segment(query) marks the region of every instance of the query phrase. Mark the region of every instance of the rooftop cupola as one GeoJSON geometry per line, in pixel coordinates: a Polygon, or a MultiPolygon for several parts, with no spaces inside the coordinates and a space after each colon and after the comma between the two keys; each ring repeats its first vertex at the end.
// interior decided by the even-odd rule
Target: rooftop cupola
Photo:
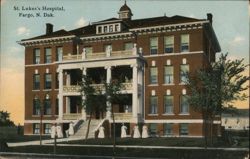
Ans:
{"type": "Polygon", "coordinates": [[[125,3],[120,9],[118,13],[119,15],[119,19],[126,20],[131,20],[131,18],[133,15],[131,10],[127,5],[125,0],[125,3]]]}

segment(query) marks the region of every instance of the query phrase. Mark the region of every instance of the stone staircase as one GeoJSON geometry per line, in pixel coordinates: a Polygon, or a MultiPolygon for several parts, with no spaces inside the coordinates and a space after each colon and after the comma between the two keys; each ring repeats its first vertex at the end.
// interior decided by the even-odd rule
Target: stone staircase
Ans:
{"type": "MultiPolygon", "coordinates": [[[[82,123],[79,127],[77,131],[74,135],[73,135],[68,138],[80,138],[85,139],[85,138],[87,131],[88,124],[88,120],[86,120],[86,121],[82,123]]],[[[88,139],[91,138],[95,138],[95,133],[96,129],[99,125],[102,120],[98,120],[92,119],[90,123],[89,133],[88,135],[88,139]]]]}

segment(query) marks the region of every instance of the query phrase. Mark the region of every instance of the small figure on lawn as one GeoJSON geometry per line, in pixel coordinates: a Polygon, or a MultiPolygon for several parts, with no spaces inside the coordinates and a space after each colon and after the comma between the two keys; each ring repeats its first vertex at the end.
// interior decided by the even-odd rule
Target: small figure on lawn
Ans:
{"type": "Polygon", "coordinates": [[[124,122],[121,128],[121,138],[126,138],[127,136],[127,131],[126,133],[127,128],[124,124],[124,122]]]}
{"type": "Polygon", "coordinates": [[[51,130],[51,138],[55,138],[56,128],[54,125],[52,125],[51,130]]]}
{"type": "Polygon", "coordinates": [[[143,125],[142,136],[142,138],[148,138],[149,137],[148,132],[148,127],[145,125],[143,125]]]}
{"type": "Polygon", "coordinates": [[[141,138],[141,136],[138,125],[135,125],[134,130],[133,138],[141,138]]]}
{"type": "Polygon", "coordinates": [[[63,138],[63,134],[62,131],[61,126],[58,125],[56,128],[57,137],[59,138],[63,138]]]}
{"type": "Polygon", "coordinates": [[[104,129],[105,131],[105,129],[102,125],[99,129],[98,138],[105,138],[104,129]]]}

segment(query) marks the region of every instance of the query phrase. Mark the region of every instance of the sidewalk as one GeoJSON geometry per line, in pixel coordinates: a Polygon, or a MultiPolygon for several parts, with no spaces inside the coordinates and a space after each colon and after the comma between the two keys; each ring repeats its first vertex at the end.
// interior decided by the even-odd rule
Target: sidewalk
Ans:
{"type": "MultiPolygon", "coordinates": [[[[217,150],[236,151],[249,151],[249,148],[235,148],[217,147],[219,148],[214,147],[210,147],[206,148],[202,147],[195,147],[169,146],[151,146],[133,145],[116,145],[116,147],[121,148],[132,148],[151,149],[190,149],[197,150],[202,149],[213,150],[217,150]]],[[[9,147],[27,146],[30,145],[40,145],[40,141],[39,140],[37,141],[22,142],[16,143],[7,143],[9,147]]],[[[68,147],[66,146],[81,147],[107,147],[111,148],[114,146],[112,145],[90,145],[72,144],[63,144],[57,143],[57,146],[63,146],[68,147]]],[[[54,139],[50,139],[48,140],[44,140],[42,141],[42,145],[54,146],[54,139]]],[[[61,139],[57,139],[57,142],[64,142],[76,140],[80,140],[82,138],[73,138],[67,139],[69,138],[65,138],[61,139]]]]}

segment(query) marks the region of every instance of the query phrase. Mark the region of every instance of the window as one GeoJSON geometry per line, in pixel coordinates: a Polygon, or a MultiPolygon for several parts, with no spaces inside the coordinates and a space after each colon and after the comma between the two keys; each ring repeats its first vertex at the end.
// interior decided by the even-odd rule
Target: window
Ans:
{"type": "Polygon", "coordinates": [[[113,32],[113,26],[111,24],[109,27],[109,32],[113,32]]]}
{"type": "Polygon", "coordinates": [[[157,67],[151,67],[150,70],[150,84],[157,84],[158,82],[158,74],[157,67]]]}
{"type": "Polygon", "coordinates": [[[85,51],[87,56],[92,54],[93,50],[92,47],[85,47],[85,51]]]}
{"type": "Polygon", "coordinates": [[[173,66],[165,66],[164,76],[164,80],[165,84],[172,84],[173,82],[173,66]]]}
{"type": "Polygon", "coordinates": [[[157,96],[151,96],[150,99],[150,112],[148,113],[153,114],[157,114],[157,110],[158,100],[157,96]]]}
{"type": "Polygon", "coordinates": [[[118,32],[119,30],[119,25],[117,23],[115,26],[115,32],[118,32]]]}
{"type": "Polygon", "coordinates": [[[45,75],[45,87],[43,88],[47,89],[51,89],[52,77],[53,76],[49,73],[48,73],[46,74],[45,75]]]}
{"type": "Polygon", "coordinates": [[[183,135],[188,135],[188,124],[184,123],[183,123],[181,124],[180,125],[180,136],[183,135]]]}
{"type": "Polygon", "coordinates": [[[164,131],[164,136],[172,136],[173,134],[173,124],[171,123],[165,123],[164,125],[163,123],[164,131]]]}
{"type": "Polygon", "coordinates": [[[157,135],[157,124],[156,123],[153,123],[149,124],[149,132],[151,137],[156,137],[157,135]]]}
{"type": "Polygon", "coordinates": [[[44,102],[44,115],[51,115],[51,103],[50,99],[46,99],[44,102]]]}
{"type": "Polygon", "coordinates": [[[61,47],[57,47],[56,50],[56,61],[62,61],[63,52],[63,48],[61,47]]]}
{"type": "Polygon", "coordinates": [[[106,26],[104,26],[104,33],[107,33],[108,31],[108,27],[106,26]]]}
{"type": "Polygon", "coordinates": [[[180,112],[181,114],[185,114],[189,113],[189,105],[187,95],[181,95],[180,100],[180,112]]]}
{"type": "Polygon", "coordinates": [[[50,134],[51,132],[51,124],[45,123],[44,126],[44,134],[50,134]]]}
{"type": "Polygon", "coordinates": [[[183,65],[181,65],[180,68],[180,82],[182,83],[186,83],[188,79],[187,75],[189,71],[189,65],[187,64],[183,65]]]}
{"type": "Polygon", "coordinates": [[[98,33],[101,33],[102,31],[102,27],[100,25],[98,28],[98,33]]]}
{"type": "Polygon", "coordinates": [[[154,37],[150,38],[150,54],[152,55],[157,54],[158,50],[158,38],[157,37],[154,37]]]}
{"type": "Polygon", "coordinates": [[[35,90],[39,90],[40,88],[40,75],[38,74],[34,74],[33,77],[33,89],[35,90]]]}
{"type": "Polygon", "coordinates": [[[181,35],[181,52],[188,52],[189,50],[189,34],[183,34],[185,35],[181,35]]]}
{"type": "Polygon", "coordinates": [[[34,48],[33,57],[33,63],[36,64],[40,64],[40,49],[36,48],[35,50],[34,48]]]}
{"type": "Polygon", "coordinates": [[[164,38],[164,49],[165,53],[173,53],[174,51],[174,36],[167,36],[165,37],[164,38]]]}
{"type": "Polygon", "coordinates": [[[51,48],[45,48],[45,63],[51,63],[52,61],[51,48]]]}
{"type": "Polygon", "coordinates": [[[33,115],[40,115],[40,100],[36,98],[34,99],[33,100],[33,115]]]}
{"type": "Polygon", "coordinates": [[[56,102],[55,111],[55,115],[58,115],[59,113],[59,101],[57,97],[56,102]]]}
{"type": "Polygon", "coordinates": [[[164,97],[164,113],[169,114],[173,113],[173,96],[171,95],[167,95],[165,96],[164,97]]]}
{"type": "Polygon", "coordinates": [[[132,50],[133,48],[133,43],[129,42],[127,43],[125,43],[124,48],[126,50],[132,50]]]}
{"type": "Polygon", "coordinates": [[[33,126],[33,134],[40,134],[40,124],[36,123],[34,123],[33,126]]]}
{"type": "Polygon", "coordinates": [[[105,45],[104,46],[104,51],[107,52],[108,50],[108,48],[110,48],[112,52],[112,45],[111,44],[107,44],[105,45]]]}
{"type": "Polygon", "coordinates": [[[56,84],[55,87],[57,90],[59,87],[59,73],[56,73],[55,80],[56,81],[55,84],[56,84]]]}

